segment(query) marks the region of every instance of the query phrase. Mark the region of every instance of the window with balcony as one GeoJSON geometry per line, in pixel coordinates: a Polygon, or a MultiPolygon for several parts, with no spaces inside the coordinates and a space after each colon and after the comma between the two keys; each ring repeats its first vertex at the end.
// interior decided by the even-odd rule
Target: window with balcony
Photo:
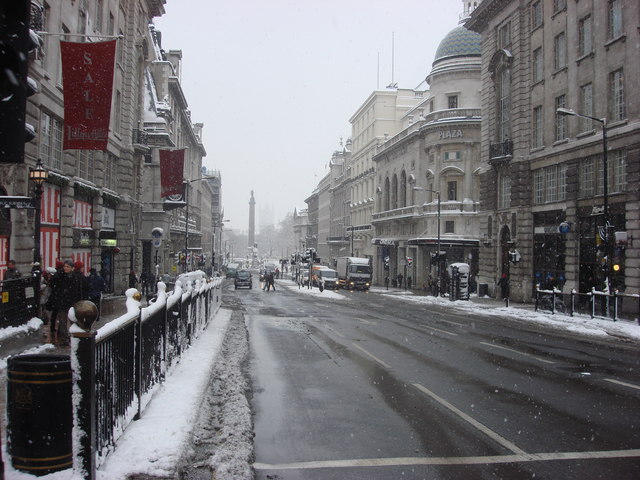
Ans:
{"type": "Polygon", "coordinates": [[[456,201],[458,200],[457,195],[457,186],[458,182],[456,181],[448,181],[447,184],[447,200],[450,201],[456,201]]]}
{"type": "Polygon", "coordinates": [[[610,97],[609,101],[610,109],[610,114],[609,116],[612,121],[623,121],[626,117],[625,93],[624,86],[624,76],[623,69],[619,69],[619,70],[612,72],[609,77],[609,85],[610,97]]]}

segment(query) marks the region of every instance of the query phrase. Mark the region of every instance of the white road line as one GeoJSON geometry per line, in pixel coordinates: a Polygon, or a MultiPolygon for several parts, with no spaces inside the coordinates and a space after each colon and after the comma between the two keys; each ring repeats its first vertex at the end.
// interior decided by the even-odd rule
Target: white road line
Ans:
{"type": "Polygon", "coordinates": [[[388,369],[391,369],[391,366],[386,363],[375,356],[360,346],[355,343],[352,343],[353,347],[354,346],[361,351],[381,365],[388,369]]]}
{"type": "Polygon", "coordinates": [[[605,378],[604,380],[612,383],[617,384],[628,387],[640,390],[640,385],[637,385],[613,379],[605,378]]]}
{"type": "Polygon", "coordinates": [[[414,383],[413,385],[418,389],[435,400],[443,406],[447,408],[460,417],[475,427],[483,433],[507,449],[517,454],[526,455],[526,452],[521,449],[511,442],[479,422],[470,416],[463,412],[453,405],[429,390],[420,384],[414,383]]]}
{"type": "Polygon", "coordinates": [[[484,342],[479,342],[480,344],[488,346],[494,348],[501,349],[527,357],[531,358],[544,363],[551,364],[555,364],[556,362],[548,360],[543,359],[536,356],[525,353],[521,351],[498,345],[490,343],[484,342]]]}
{"type": "Polygon", "coordinates": [[[281,464],[253,463],[254,468],[258,470],[281,470],[304,469],[366,467],[400,466],[419,465],[475,465],[498,464],[532,462],[579,460],[588,459],[631,458],[640,457],[640,449],[633,449],[629,450],[598,451],[584,452],[560,452],[495,456],[447,457],[409,457],[335,460],[300,462],[281,464]]]}
{"type": "Polygon", "coordinates": [[[428,329],[453,336],[457,336],[458,334],[441,329],[433,327],[426,325],[421,324],[420,327],[425,328],[423,329],[428,329]]]}
{"type": "Polygon", "coordinates": [[[345,336],[338,331],[331,327],[327,325],[325,325],[325,328],[331,331],[338,336],[342,338],[345,336]]]}
{"type": "Polygon", "coordinates": [[[367,325],[377,326],[377,322],[366,320],[361,318],[357,318],[358,321],[367,325]]]}

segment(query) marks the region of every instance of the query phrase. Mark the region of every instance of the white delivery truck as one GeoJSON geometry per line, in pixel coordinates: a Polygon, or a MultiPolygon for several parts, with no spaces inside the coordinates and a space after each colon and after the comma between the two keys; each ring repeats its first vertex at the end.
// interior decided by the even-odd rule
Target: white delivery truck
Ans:
{"type": "Polygon", "coordinates": [[[371,285],[372,279],[372,270],[370,258],[350,257],[339,257],[337,260],[336,270],[338,273],[338,279],[339,283],[342,288],[368,290],[371,285]]]}

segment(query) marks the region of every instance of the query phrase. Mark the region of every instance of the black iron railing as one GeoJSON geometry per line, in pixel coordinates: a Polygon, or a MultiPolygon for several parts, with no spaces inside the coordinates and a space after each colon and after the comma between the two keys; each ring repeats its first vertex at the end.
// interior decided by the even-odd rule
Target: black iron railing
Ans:
{"type": "Polygon", "coordinates": [[[513,153],[513,141],[509,140],[502,141],[504,142],[493,144],[492,142],[489,146],[489,155],[490,159],[498,159],[506,157],[512,157],[513,153]]]}
{"type": "Polygon", "coordinates": [[[34,275],[20,278],[0,281],[0,328],[17,327],[25,324],[32,318],[38,315],[37,301],[35,293],[38,286],[38,278],[34,275]]]}
{"type": "Polygon", "coordinates": [[[547,312],[554,314],[558,313],[570,315],[579,314],[588,315],[592,318],[609,318],[613,320],[623,319],[640,321],[640,295],[620,293],[615,291],[611,294],[596,290],[586,293],[579,293],[574,290],[566,294],[557,289],[547,290],[537,287],[535,293],[535,310],[547,312]]]}
{"type": "MultiPolygon", "coordinates": [[[[82,425],[88,436],[95,438],[95,449],[80,449],[83,464],[99,466],[116,447],[116,443],[129,423],[142,415],[156,388],[164,381],[166,372],[202,331],[219,308],[221,279],[207,282],[203,280],[184,287],[178,282],[173,292],[167,294],[163,283],[158,284],[158,294],[155,303],[141,309],[132,297],[133,292],[128,291],[128,313],[107,324],[92,335],[88,333],[81,337],[80,342],[95,342],[94,359],[91,358],[91,348],[80,348],[76,364],[80,366],[78,383],[88,389],[87,395],[95,395],[95,430],[91,426],[82,425]],[[92,374],[89,367],[94,364],[95,386],[84,382],[84,376],[92,374]]],[[[86,412],[76,411],[76,418],[87,418],[86,412]]]]}

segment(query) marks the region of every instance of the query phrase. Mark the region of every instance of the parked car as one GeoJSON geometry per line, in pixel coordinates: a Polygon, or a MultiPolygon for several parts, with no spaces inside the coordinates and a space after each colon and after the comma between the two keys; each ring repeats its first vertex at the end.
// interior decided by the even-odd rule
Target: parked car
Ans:
{"type": "Polygon", "coordinates": [[[236,275],[234,281],[235,289],[238,289],[240,287],[247,287],[252,289],[252,273],[247,270],[239,270],[236,275]]]}

